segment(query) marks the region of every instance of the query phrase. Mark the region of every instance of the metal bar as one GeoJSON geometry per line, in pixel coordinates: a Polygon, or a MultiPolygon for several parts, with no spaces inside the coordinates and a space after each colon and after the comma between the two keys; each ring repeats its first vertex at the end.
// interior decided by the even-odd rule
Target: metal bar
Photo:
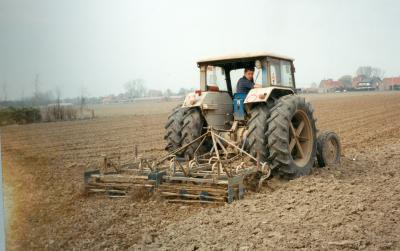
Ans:
{"type": "Polygon", "coordinates": [[[225,186],[218,188],[207,186],[201,186],[195,185],[189,186],[186,184],[163,184],[159,187],[161,192],[175,192],[178,190],[184,190],[191,194],[196,193],[206,192],[213,196],[217,195],[219,196],[223,196],[227,194],[226,187],[227,186],[225,186]]]}
{"type": "MultiPolygon", "coordinates": [[[[228,156],[227,158],[228,153],[226,149],[223,145],[218,138],[215,138],[215,139],[217,143],[218,144],[219,144],[225,153],[225,161],[227,161],[228,156]]],[[[232,172],[229,172],[225,165],[223,164],[221,160],[220,159],[219,164],[220,164],[227,175],[229,177],[233,176],[232,175],[232,172]]],[[[212,132],[210,133],[214,134],[216,133],[212,132]]],[[[223,162],[226,163],[230,163],[228,162],[223,162]]]]}
{"type": "Polygon", "coordinates": [[[227,159],[228,152],[227,149],[226,149],[218,138],[216,138],[216,142],[220,145],[223,151],[224,151],[225,157],[227,159]]]}
{"type": "Polygon", "coordinates": [[[193,200],[188,200],[170,199],[171,200],[167,200],[167,202],[172,203],[190,203],[188,204],[192,203],[209,204],[216,204],[218,205],[225,204],[225,202],[217,201],[209,201],[193,200]]]}
{"type": "Polygon", "coordinates": [[[199,178],[187,177],[177,177],[165,176],[164,178],[165,180],[180,181],[186,181],[200,183],[206,183],[211,184],[224,185],[228,184],[228,181],[226,180],[218,180],[216,181],[212,179],[199,178]]]}
{"type": "Polygon", "coordinates": [[[217,145],[218,147],[216,140],[214,136],[217,135],[211,131],[211,135],[214,147],[215,152],[218,160],[220,161],[221,160],[220,157],[218,149],[217,145]]]}
{"type": "Polygon", "coordinates": [[[174,161],[175,165],[177,163],[184,174],[186,176],[190,175],[189,174],[185,168],[178,162],[180,161],[176,161],[176,158],[174,161]]]}
{"type": "Polygon", "coordinates": [[[215,138],[215,136],[211,128],[211,135],[213,143],[213,147],[215,151],[215,153],[217,157],[218,161],[217,166],[218,164],[217,169],[217,176],[219,179],[220,173],[220,169],[221,165],[220,163],[221,159],[220,158],[218,149],[217,144],[215,138]]]}
{"type": "Polygon", "coordinates": [[[206,138],[207,137],[204,137],[194,152],[194,154],[192,155],[196,156],[196,154],[199,149],[203,144],[206,138]]]}
{"type": "Polygon", "coordinates": [[[183,197],[187,198],[200,199],[200,197],[202,197],[207,200],[218,201],[225,201],[225,196],[218,197],[214,196],[210,196],[197,194],[185,194],[181,193],[167,192],[161,192],[161,196],[162,195],[166,197],[183,197]]]}

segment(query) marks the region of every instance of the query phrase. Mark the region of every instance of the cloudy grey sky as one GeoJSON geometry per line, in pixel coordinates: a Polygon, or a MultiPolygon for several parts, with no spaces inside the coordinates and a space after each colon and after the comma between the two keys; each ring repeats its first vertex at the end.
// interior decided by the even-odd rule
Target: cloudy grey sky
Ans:
{"type": "Polygon", "coordinates": [[[205,0],[199,1],[137,1],[67,0],[63,1],[49,0],[0,0],[0,84],[7,83],[8,98],[19,98],[23,95],[28,96],[33,92],[33,83],[36,73],[40,74],[40,86],[42,90],[54,90],[58,85],[65,97],[79,95],[83,87],[90,96],[122,92],[124,83],[130,79],[143,78],[148,88],[177,89],[183,86],[194,87],[198,84],[197,59],[220,54],[253,51],[270,51],[295,58],[297,84],[303,86],[326,77],[336,78],[346,74],[354,74],[358,65],[370,65],[384,68],[385,76],[400,75],[400,31],[400,1],[393,0],[323,1],[234,1],[230,0],[220,1],[205,0]]]}

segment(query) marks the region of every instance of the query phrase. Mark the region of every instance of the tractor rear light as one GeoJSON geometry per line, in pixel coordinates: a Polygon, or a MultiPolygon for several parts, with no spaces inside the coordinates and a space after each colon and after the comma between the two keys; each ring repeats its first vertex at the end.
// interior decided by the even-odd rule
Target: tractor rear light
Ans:
{"type": "Polygon", "coordinates": [[[201,96],[202,91],[200,90],[195,90],[195,94],[199,94],[197,95],[201,96]]]}

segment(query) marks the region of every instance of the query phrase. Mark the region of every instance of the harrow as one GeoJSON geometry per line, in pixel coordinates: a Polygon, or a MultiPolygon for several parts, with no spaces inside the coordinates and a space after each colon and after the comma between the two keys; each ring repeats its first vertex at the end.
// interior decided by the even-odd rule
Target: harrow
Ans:
{"type": "Polygon", "coordinates": [[[156,160],[145,159],[138,156],[136,146],[134,162],[121,164],[118,157],[117,160],[104,156],[103,167],[84,172],[85,191],[89,194],[104,194],[110,197],[126,197],[133,193],[138,194],[157,193],[169,202],[204,203],[229,203],[243,198],[246,190],[253,189],[258,190],[272,172],[267,164],[259,161],[259,157],[255,158],[244,150],[244,143],[235,142],[222,136],[228,130],[221,130],[209,127],[206,132],[189,143],[156,160]],[[192,157],[180,157],[181,153],[194,144],[198,145],[192,157]],[[210,150],[203,154],[199,149],[207,143],[210,150]]]}

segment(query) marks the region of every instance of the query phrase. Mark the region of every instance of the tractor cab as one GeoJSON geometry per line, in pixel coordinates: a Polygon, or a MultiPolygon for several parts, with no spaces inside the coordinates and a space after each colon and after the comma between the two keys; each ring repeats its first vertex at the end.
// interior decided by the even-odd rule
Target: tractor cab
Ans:
{"type": "Polygon", "coordinates": [[[269,53],[248,53],[210,58],[198,61],[198,66],[200,70],[200,90],[188,95],[185,100],[183,107],[199,107],[208,124],[214,127],[219,128],[229,129],[233,120],[244,121],[246,112],[253,105],[260,102],[264,103],[273,98],[277,99],[281,96],[293,93],[295,92],[295,84],[293,59],[269,53]],[[253,89],[246,95],[241,93],[237,93],[237,82],[243,76],[245,68],[254,68],[254,83],[262,87],[253,89]]]}
{"type": "Polygon", "coordinates": [[[245,68],[254,68],[254,83],[259,85],[263,88],[277,86],[275,87],[295,88],[294,73],[293,59],[286,57],[265,53],[261,53],[257,54],[248,54],[227,56],[202,60],[197,63],[200,69],[200,85],[202,91],[217,91],[228,92],[232,97],[236,92],[236,85],[238,81],[243,75],[245,68]]]}

